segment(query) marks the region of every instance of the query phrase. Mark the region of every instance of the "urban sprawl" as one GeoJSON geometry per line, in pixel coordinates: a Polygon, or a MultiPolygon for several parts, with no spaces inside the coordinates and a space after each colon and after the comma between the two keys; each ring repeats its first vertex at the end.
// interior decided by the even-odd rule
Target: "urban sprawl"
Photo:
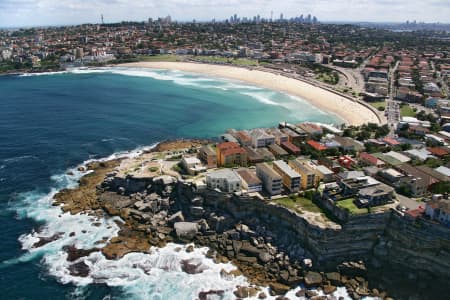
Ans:
{"type": "MultiPolygon", "coordinates": [[[[169,16],[143,22],[133,22],[9,30],[0,30],[0,72],[5,73],[56,71],[72,67],[94,67],[127,62],[152,61],[183,61],[226,65],[277,72],[330,89],[349,98],[365,102],[378,112],[383,124],[349,125],[335,126],[312,123],[290,124],[281,122],[277,128],[246,130],[230,130],[222,136],[220,142],[189,150],[185,153],[169,155],[172,167],[169,171],[194,182],[200,188],[216,189],[228,193],[249,193],[299,211],[312,210],[342,221],[356,214],[368,214],[387,209],[395,209],[411,218],[420,218],[450,226],[450,203],[448,199],[450,188],[450,105],[448,88],[450,75],[450,36],[445,26],[431,26],[410,22],[398,25],[401,30],[365,25],[323,24],[311,15],[288,19],[265,19],[258,16],[251,18],[240,18],[236,15],[224,21],[174,23],[169,16]]],[[[161,171],[168,162],[150,161],[151,167],[161,171]]],[[[144,163],[141,168],[150,168],[144,163]]]]}

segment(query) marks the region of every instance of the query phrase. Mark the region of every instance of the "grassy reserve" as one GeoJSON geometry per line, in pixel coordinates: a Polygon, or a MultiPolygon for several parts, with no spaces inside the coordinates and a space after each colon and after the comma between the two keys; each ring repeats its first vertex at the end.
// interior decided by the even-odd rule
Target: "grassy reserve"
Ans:
{"type": "Polygon", "coordinates": [[[401,109],[400,113],[403,118],[403,116],[408,117],[413,117],[417,114],[416,113],[413,109],[413,108],[408,105],[405,105],[401,107],[401,109]]]}
{"type": "Polygon", "coordinates": [[[364,214],[368,213],[368,209],[366,208],[358,208],[354,203],[354,198],[350,198],[345,200],[339,201],[335,204],[339,207],[344,208],[349,210],[351,214],[364,214]]]}
{"type": "Polygon", "coordinates": [[[386,102],[384,101],[380,101],[378,102],[371,102],[370,104],[377,109],[380,110],[381,107],[384,110],[386,106],[386,102]]]}
{"type": "Polygon", "coordinates": [[[301,213],[304,211],[314,212],[317,213],[321,213],[323,212],[321,208],[320,208],[310,200],[306,198],[298,196],[294,196],[292,197],[287,197],[275,200],[274,202],[281,205],[294,210],[301,213]]]}

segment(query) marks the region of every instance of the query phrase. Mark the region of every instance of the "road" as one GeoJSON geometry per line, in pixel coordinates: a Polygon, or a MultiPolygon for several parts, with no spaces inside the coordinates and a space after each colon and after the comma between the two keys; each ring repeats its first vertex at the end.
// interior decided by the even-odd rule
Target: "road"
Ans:
{"type": "Polygon", "coordinates": [[[442,75],[440,71],[436,70],[435,65],[433,61],[431,61],[431,65],[433,72],[435,72],[437,76],[437,82],[440,82],[441,84],[441,89],[443,93],[444,94],[449,98],[450,96],[449,91],[449,87],[446,82],[442,77],[442,75]]]}
{"type": "Polygon", "coordinates": [[[339,72],[343,76],[345,80],[343,86],[344,87],[350,88],[355,92],[358,94],[363,91],[364,91],[364,79],[361,73],[362,68],[361,66],[355,69],[351,69],[335,66],[330,65],[329,67],[339,72]]]}
{"type": "Polygon", "coordinates": [[[417,200],[398,194],[397,193],[396,198],[400,203],[401,206],[405,206],[407,209],[411,210],[416,209],[420,206],[425,207],[425,203],[420,201],[415,201],[417,200]]]}
{"type": "Polygon", "coordinates": [[[389,137],[394,137],[397,124],[400,120],[400,109],[399,104],[394,100],[395,78],[395,74],[399,64],[399,60],[395,65],[389,72],[389,78],[390,82],[389,91],[389,96],[386,100],[385,115],[387,119],[387,123],[390,129],[389,137]]]}

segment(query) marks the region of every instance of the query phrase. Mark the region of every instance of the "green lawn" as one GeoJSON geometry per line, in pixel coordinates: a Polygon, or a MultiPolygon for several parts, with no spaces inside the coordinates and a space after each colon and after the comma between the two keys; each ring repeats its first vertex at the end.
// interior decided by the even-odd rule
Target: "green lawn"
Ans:
{"type": "Polygon", "coordinates": [[[356,199],[352,198],[344,200],[340,201],[339,201],[335,204],[339,207],[344,208],[349,210],[351,214],[363,214],[368,213],[368,209],[366,208],[359,208],[352,202],[356,199]]]}
{"type": "Polygon", "coordinates": [[[166,54],[164,55],[157,55],[149,56],[145,55],[141,56],[138,57],[140,61],[151,62],[156,61],[156,62],[160,61],[167,62],[173,62],[181,60],[179,56],[175,55],[166,54]]]}
{"type": "Polygon", "coordinates": [[[405,116],[410,117],[414,117],[416,114],[413,110],[409,105],[405,105],[401,107],[401,109],[400,113],[402,117],[405,116]]]}
{"type": "Polygon", "coordinates": [[[378,109],[381,107],[385,108],[386,106],[386,102],[384,101],[380,101],[378,102],[370,102],[371,105],[378,109]]]}
{"type": "Polygon", "coordinates": [[[291,197],[287,197],[275,200],[273,201],[276,203],[281,205],[299,212],[302,213],[303,209],[305,211],[320,213],[323,213],[322,209],[315,204],[310,200],[302,197],[296,196],[292,198],[291,197]]]}
{"type": "Polygon", "coordinates": [[[244,66],[257,66],[258,62],[255,60],[240,58],[235,59],[233,58],[229,58],[217,56],[206,56],[200,57],[202,56],[199,56],[195,57],[195,60],[207,63],[224,63],[237,65],[244,66]]]}

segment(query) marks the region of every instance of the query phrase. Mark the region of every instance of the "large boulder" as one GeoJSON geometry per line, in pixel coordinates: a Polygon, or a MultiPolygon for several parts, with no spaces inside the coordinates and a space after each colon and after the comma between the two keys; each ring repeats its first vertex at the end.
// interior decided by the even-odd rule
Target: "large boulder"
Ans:
{"type": "Polygon", "coordinates": [[[274,282],[268,284],[270,288],[271,294],[276,295],[283,295],[287,293],[290,289],[290,287],[286,285],[280,283],[274,282]]]}
{"type": "Polygon", "coordinates": [[[193,239],[198,232],[198,224],[193,222],[177,222],[174,224],[174,228],[176,232],[177,237],[181,239],[185,239],[189,240],[193,239]]]}
{"type": "Polygon", "coordinates": [[[256,296],[256,295],[258,291],[256,288],[252,287],[246,287],[240,286],[233,292],[236,297],[241,298],[245,298],[252,297],[256,296]]]}
{"type": "Polygon", "coordinates": [[[328,281],[330,281],[331,284],[340,286],[341,284],[342,286],[341,277],[340,273],[336,272],[328,272],[330,273],[325,273],[325,276],[328,281]]]}
{"type": "Polygon", "coordinates": [[[319,272],[318,274],[317,272],[316,272],[311,271],[307,272],[304,278],[305,284],[308,287],[316,287],[322,284],[322,277],[319,272]]]}
{"type": "Polygon", "coordinates": [[[199,259],[189,259],[187,260],[182,260],[181,263],[181,267],[182,271],[188,274],[198,274],[209,268],[205,265],[203,265],[201,260],[199,259]]]}

